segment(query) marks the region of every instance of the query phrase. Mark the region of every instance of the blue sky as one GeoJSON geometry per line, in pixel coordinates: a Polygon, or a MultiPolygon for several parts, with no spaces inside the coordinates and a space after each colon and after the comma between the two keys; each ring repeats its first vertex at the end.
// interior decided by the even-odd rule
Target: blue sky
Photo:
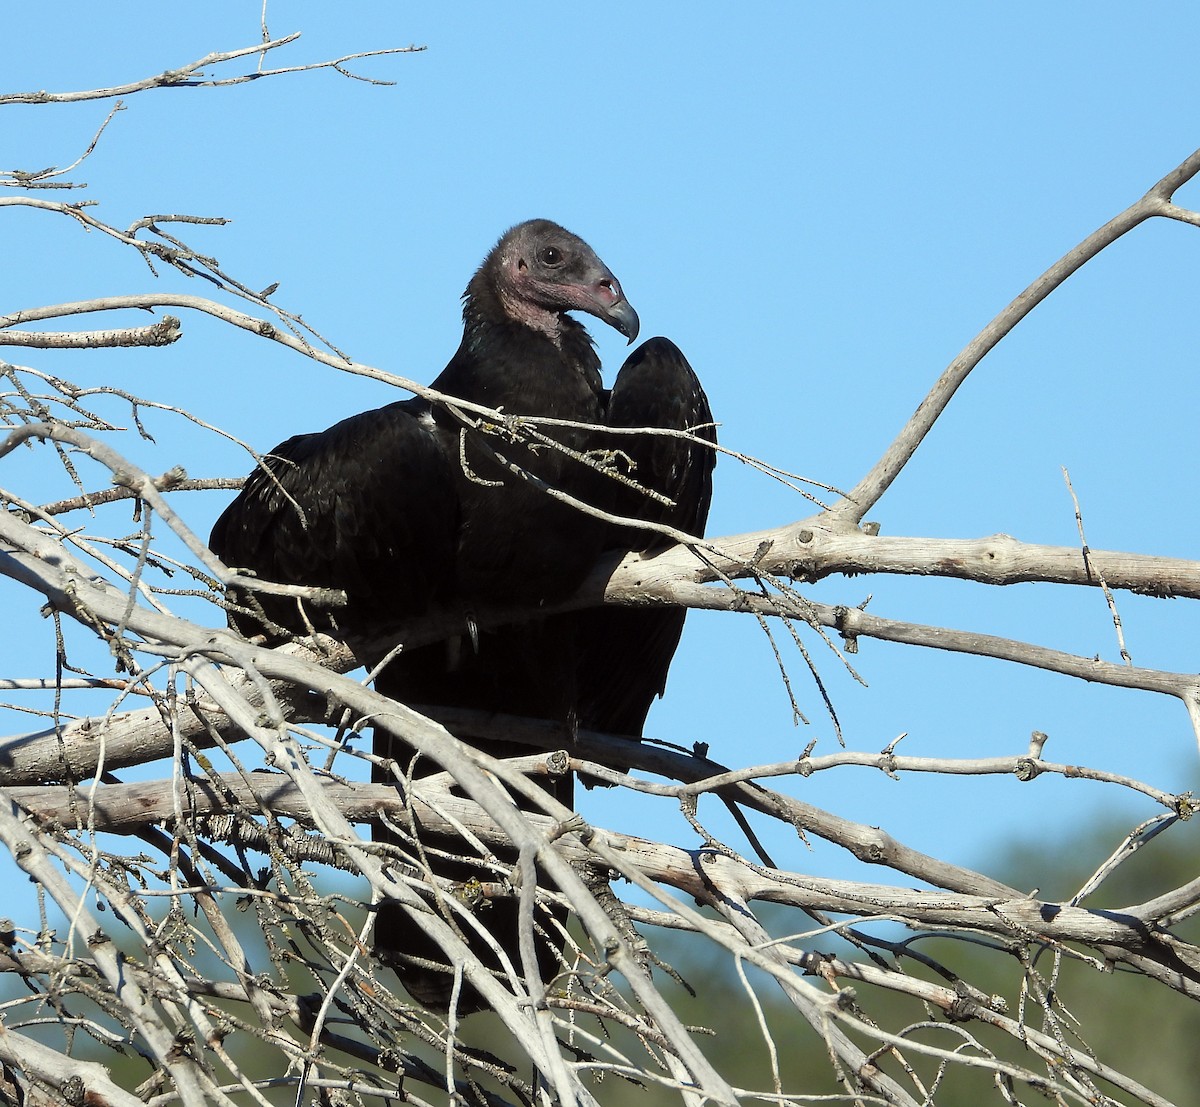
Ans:
{"type": "MultiPolygon", "coordinates": [[[[1200,146],[1200,79],[1188,37],[1116,3],[974,5],[274,4],[268,13],[272,34],[304,33],[273,65],[293,65],[375,47],[426,44],[425,53],[361,63],[358,71],[397,83],[386,88],[310,72],[224,89],[155,91],[132,97],[80,171],[98,216],[123,227],[150,211],[229,216],[231,225],[184,233],[252,288],[281,282],[276,298],[360,361],[428,382],[458,342],[460,294],[474,267],[505,227],[530,216],[553,217],[586,238],[620,278],[649,335],[669,334],[705,380],[725,444],[832,485],[850,487],[891,440],[955,352],[1041,271],[1200,146]]],[[[1093,546],[1195,558],[1200,538],[1193,505],[1200,231],[1165,222],[1142,227],[1075,276],[979,366],[873,517],[887,534],[971,537],[1003,531],[1029,542],[1075,544],[1078,536],[1060,467],[1069,467],[1093,546]]],[[[1023,753],[1032,729],[1048,732],[1047,758],[1104,767],[1180,792],[1195,783],[1195,742],[1179,705],[1003,665],[864,641],[855,663],[870,688],[858,687],[810,640],[854,749],[878,750],[904,731],[903,753],[978,756],[1023,753]]],[[[7,356],[88,384],[109,384],[184,407],[262,448],[396,396],[190,316],[185,339],[170,350],[7,356]]],[[[1133,825],[1154,807],[1084,782],[886,778],[850,768],[785,785],[806,799],[968,865],[1014,838],[1065,849],[1077,821],[1111,813],[1133,825]]],[[[6,12],[1,91],[78,89],[125,82],[258,39],[258,5],[223,1],[200,6],[46,4],[6,12]]],[[[811,727],[794,728],[768,645],[751,619],[695,614],[648,733],[682,743],[706,740],[719,760],[747,764],[836,749],[830,725],[795,653],[787,661],[811,727]]],[[[1000,590],[949,581],[856,578],[823,583],[813,594],[895,618],[995,633],[1116,660],[1115,635],[1101,594],[1029,585],[1000,590]]],[[[118,292],[203,290],[170,274],[156,281],[134,257],[58,216],[11,209],[0,215],[0,312],[118,292]]],[[[25,169],[68,163],[82,151],[109,108],[93,104],[0,108],[0,163],[25,169]]],[[[1118,602],[1136,664],[1200,670],[1196,605],[1124,596],[1118,602]]],[[[727,534],[787,523],[810,510],[795,494],[726,460],[719,465],[710,534],[727,534]]],[[[245,455],[166,416],[150,418],[159,444],[137,454],[152,471],[183,463],[193,476],[243,474],[245,455]]],[[[660,830],[679,845],[694,840],[669,809],[604,794],[585,797],[590,818],[619,829],[660,830]]],[[[2,602],[34,635],[0,643],[0,671],[20,676],[51,668],[51,634],[6,586],[2,602]]],[[[836,849],[773,837],[777,860],[790,869],[868,877],[836,849]]],[[[45,453],[0,461],[0,485],[27,489],[54,477],[45,453]]],[[[202,534],[227,498],[209,493],[187,508],[202,534]]],[[[592,328],[612,372],[624,357],[621,336],[592,328]]],[[[1176,198],[1200,204],[1193,185],[1176,198]]]]}

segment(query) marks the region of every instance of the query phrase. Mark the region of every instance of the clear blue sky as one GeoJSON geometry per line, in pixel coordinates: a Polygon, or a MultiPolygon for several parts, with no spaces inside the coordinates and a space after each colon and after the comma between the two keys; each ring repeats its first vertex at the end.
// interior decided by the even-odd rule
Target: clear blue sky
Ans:
{"type": "MultiPolygon", "coordinates": [[[[890,441],[954,353],[1035,276],[1200,145],[1200,76],[1190,37],[1120,3],[971,5],[277,4],[268,13],[272,34],[305,33],[272,64],[292,65],[374,47],[427,44],[424,54],[361,63],[359,71],[397,82],[388,89],[314,72],[225,89],[156,91],[133,97],[80,171],[99,216],[122,226],[157,211],[230,216],[232,225],[185,234],[251,287],[282,283],[277,296],[358,360],[428,382],[458,343],[460,294],[473,268],[503,229],[528,216],[553,217],[585,237],[618,275],[643,320],[643,335],[669,334],[705,380],[726,444],[835,486],[850,487],[890,441]]],[[[970,537],[1004,531],[1030,542],[1074,544],[1076,526],[1059,467],[1069,466],[1093,546],[1196,558],[1200,540],[1194,504],[1200,231],[1177,224],[1144,226],[1075,277],[984,362],[873,516],[888,534],[970,537]]],[[[1182,707],[1144,694],[1115,692],[1000,664],[865,642],[855,663],[871,687],[860,688],[810,639],[854,749],[877,750],[906,730],[902,753],[977,756],[1023,753],[1033,728],[1050,734],[1046,757],[1127,772],[1173,791],[1194,784],[1196,747],[1182,707]]],[[[199,319],[185,318],[186,339],[171,350],[4,356],[185,407],[261,448],[395,397],[383,386],[348,378],[199,319]]],[[[1013,837],[1067,847],[1073,821],[1112,812],[1132,825],[1155,809],[1082,782],[888,779],[848,769],[785,786],[839,814],[882,826],[913,846],[971,864],[1013,837]]],[[[69,90],[122,82],[257,41],[257,4],[16,6],[5,14],[0,90],[69,90]]],[[[799,657],[787,651],[794,684],[813,725],[794,729],[768,646],[751,619],[693,615],[665,701],[652,714],[649,733],[679,742],[708,741],[715,757],[738,764],[782,760],[818,737],[818,753],[836,746],[799,657]]],[[[1002,634],[1112,660],[1118,654],[1101,594],[1031,586],[999,590],[931,580],[862,579],[828,581],[815,594],[886,616],[1002,634]]],[[[157,281],[125,251],[43,212],[0,214],[0,312],[117,292],[206,290],[170,275],[157,281]]],[[[0,162],[26,170],[72,161],[109,109],[89,105],[0,108],[0,162]]],[[[1135,664],[1200,670],[1196,605],[1124,596],[1118,600],[1135,664]]],[[[796,495],[725,460],[719,467],[710,534],[780,525],[809,512],[796,495]]],[[[193,476],[242,474],[246,457],[163,416],[149,418],[159,445],[137,455],[156,472],[183,463],[193,476]]],[[[662,803],[640,811],[610,793],[586,797],[590,817],[603,824],[694,840],[662,803]]],[[[862,876],[837,849],[774,837],[779,863],[803,871],[862,876]]],[[[33,619],[35,642],[0,643],[0,671],[20,676],[51,669],[50,626],[33,619]]],[[[49,463],[46,453],[0,462],[0,484],[28,489],[49,463]]],[[[227,497],[212,493],[190,505],[202,533],[227,497]]],[[[592,328],[613,371],[623,356],[621,337],[592,328]]],[[[6,617],[31,621],[14,589],[4,587],[6,617]]]]}

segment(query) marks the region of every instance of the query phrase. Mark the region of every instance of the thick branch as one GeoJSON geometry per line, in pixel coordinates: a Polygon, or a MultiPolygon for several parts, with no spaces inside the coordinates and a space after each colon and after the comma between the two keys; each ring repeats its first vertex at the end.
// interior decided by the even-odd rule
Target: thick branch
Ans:
{"type": "Polygon", "coordinates": [[[144,1101],[115,1084],[104,1066],[96,1062],[70,1057],[23,1034],[15,1032],[0,1024],[0,1061],[6,1066],[21,1072],[61,1094],[67,1091],[73,1082],[80,1087],[69,1090],[82,1092],[85,1097],[74,1102],[101,1104],[111,1107],[145,1107],[144,1101]]]}
{"type": "Polygon", "coordinates": [[[0,329],[0,345],[7,345],[46,349],[78,349],[146,346],[157,347],[168,345],[178,340],[182,335],[180,321],[172,316],[166,316],[159,322],[148,326],[109,330],[74,332],[25,332],[8,329],[0,329]]]}
{"type": "MultiPolygon", "coordinates": [[[[813,517],[773,529],[705,540],[707,546],[718,552],[710,567],[700,563],[687,547],[673,547],[650,559],[630,554],[613,574],[603,598],[609,602],[633,602],[632,591],[644,591],[652,600],[676,581],[702,583],[759,576],[813,582],[837,574],[856,575],[874,573],[944,577],[1000,586],[1019,583],[1042,582],[1098,587],[1101,574],[1111,587],[1157,596],[1200,599],[1200,561],[1122,552],[1089,549],[1085,558],[1082,548],[1029,544],[1003,534],[971,539],[878,536],[813,517]]],[[[594,587],[597,573],[588,582],[594,587]]]]}

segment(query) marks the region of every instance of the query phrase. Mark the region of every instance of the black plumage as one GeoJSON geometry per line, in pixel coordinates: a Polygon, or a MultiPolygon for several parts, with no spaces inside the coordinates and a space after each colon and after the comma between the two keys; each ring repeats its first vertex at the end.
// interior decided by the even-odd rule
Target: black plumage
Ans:
{"type": "MultiPolygon", "coordinates": [[[[576,717],[581,728],[640,737],[651,703],[664,691],[668,670],[684,628],[685,608],[638,609],[610,606],[564,616],[572,621],[579,652],[579,673],[576,692],[576,717]]],[[[613,514],[664,526],[687,535],[702,536],[710,505],[715,451],[672,435],[607,435],[611,448],[625,453],[630,473],[641,485],[668,498],[666,504],[625,485],[615,485],[608,507],[613,514]]],[[[625,362],[606,406],[605,423],[612,427],[688,431],[715,445],[716,435],[708,400],[693,370],[675,344],[664,338],[653,338],[642,344],[625,362]]],[[[612,527],[606,536],[605,550],[654,553],[673,543],[662,531],[612,527]]]]}
{"type": "MultiPolygon", "coordinates": [[[[345,589],[349,605],[334,612],[300,611],[294,600],[259,596],[268,618],[292,633],[306,633],[308,623],[352,639],[370,637],[393,623],[434,611],[457,613],[465,631],[453,640],[402,652],[377,675],[377,689],[405,702],[484,710],[558,721],[567,742],[575,725],[639,735],[652,699],[661,692],[683,623],[683,612],[604,609],[523,620],[519,625],[474,630],[470,612],[483,605],[519,605],[532,613],[573,593],[604,551],[651,550],[665,543],[660,535],[601,522],[547,495],[539,482],[606,510],[700,534],[708,511],[713,452],[675,437],[611,435],[599,429],[545,428],[541,431],[575,452],[605,451],[636,480],[670,497],[673,506],[658,504],[561,451],[525,438],[519,425],[475,429],[447,406],[416,398],[351,417],[322,432],[292,438],[270,453],[214,527],[210,545],[227,564],[270,580],[345,589]]],[[[666,339],[651,339],[631,354],[609,393],[602,386],[599,362],[586,329],[566,312],[587,311],[634,340],[639,324],[616,279],[585,242],[548,220],[520,223],[501,238],[472,279],[464,296],[464,332],[459,349],[431,387],[443,394],[498,409],[507,417],[535,415],[600,426],[688,428],[712,421],[704,393],[682,354],[666,339]]],[[[444,958],[400,907],[385,904],[376,925],[376,943],[417,999],[440,1007],[449,1000],[449,975],[403,960],[440,961],[444,958]]],[[[480,917],[518,966],[516,901],[502,899],[480,917]]],[[[492,879],[476,867],[438,862],[437,875],[449,880],[492,879]]],[[[379,731],[375,750],[408,767],[413,752],[379,731]]],[[[557,972],[559,942],[542,939],[537,952],[544,977],[557,972]]],[[[474,744],[499,758],[527,751],[500,739],[474,744]]],[[[545,786],[566,804],[573,799],[569,775],[545,786]]],[[[242,615],[234,621],[247,634],[261,628],[242,615]]],[[[418,762],[418,776],[438,767],[418,762]]],[[[478,1000],[468,989],[464,1010],[478,1000]]]]}

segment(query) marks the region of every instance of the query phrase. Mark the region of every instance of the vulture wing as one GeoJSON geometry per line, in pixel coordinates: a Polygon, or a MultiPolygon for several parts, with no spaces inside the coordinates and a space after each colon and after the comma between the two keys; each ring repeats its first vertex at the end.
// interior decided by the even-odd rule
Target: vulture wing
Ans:
{"type": "MultiPolygon", "coordinates": [[[[248,478],[241,493],[217,520],[209,544],[229,567],[249,570],[269,581],[344,589],[349,595],[349,607],[331,612],[305,611],[315,627],[351,635],[428,610],[448,591],[459,520],[454,471],[423,400],[409,400],[350,417],[322,432],[295,436],[274,449],[248,478]]],[[[308,633],[295,600],[262,595],[264,610],[275,622],[294,633],[308,633]]],[[[245,615],[236,621],[245,634],[262,630],[245,615]]]]}
{"type": "MultiPolygon", "coordinates": [[[[642,610],[612,606],[580,613],[577,634],[582,647],[578,684],[578,720],[583,728],[640,737],[651,703],[664,691],[668,670],[682,633],[686,612],[681,609],[642,610]]],[[[630,475],[643,485],[671,499],[669,506],[618,483],[612,511],[623,516],[670,526],[691,535],[702,536],[710,507],[715,451],[680,437],[649,434],[609,436],[609,444],[630,456],[630,475]]],[[[610,427],[692,430],[700,439],[716,444],[709,403],[699,380],[679,348],[663,337],[645,341],[626,361],[611,390],[607,422],[610,427]]],[[[612,528],[606,549],[651,553],[672,541],[652,531],[612,528]]]]}

